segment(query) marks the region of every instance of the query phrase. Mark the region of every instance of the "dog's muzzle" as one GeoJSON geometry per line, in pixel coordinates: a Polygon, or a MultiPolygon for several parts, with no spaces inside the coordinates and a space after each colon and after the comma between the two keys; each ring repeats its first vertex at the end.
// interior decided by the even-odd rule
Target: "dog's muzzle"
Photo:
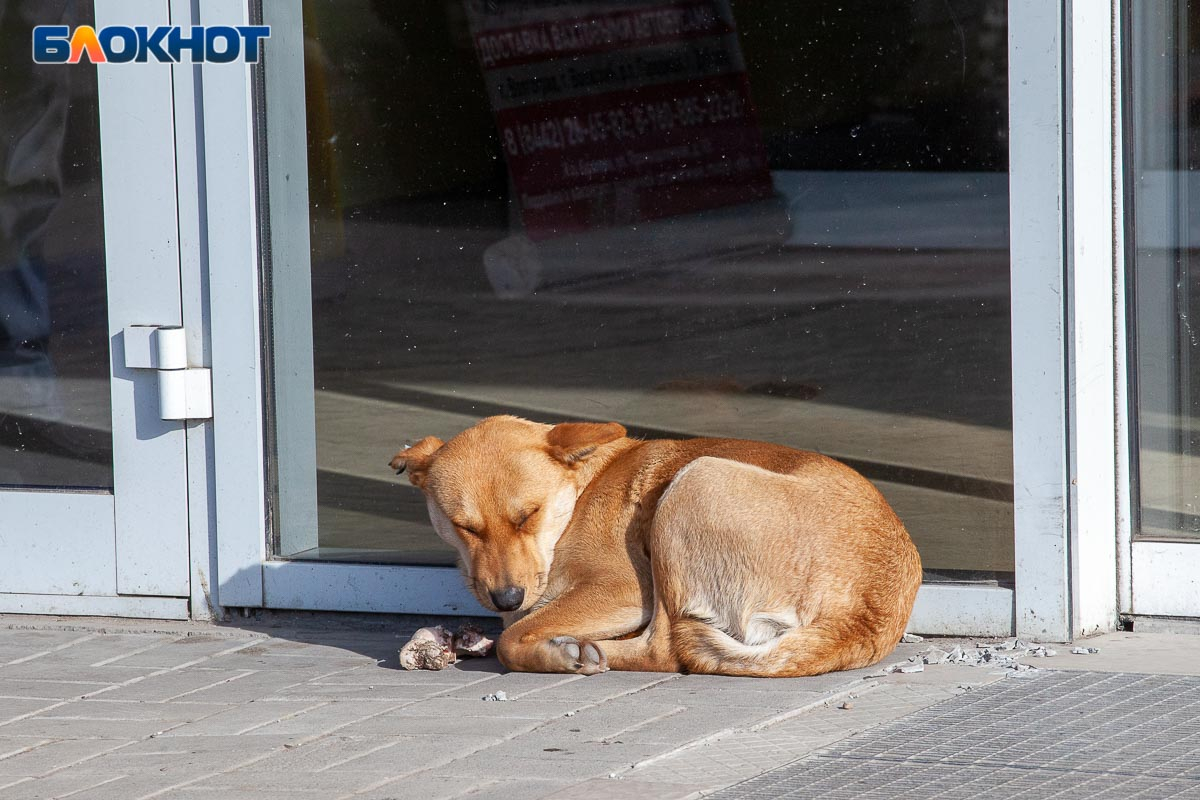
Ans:
{"type": "Polygon", "coordinates": [[[489,594],[492,602],[499,611],[512,611],[518,609],[524,601],[525,591],[522,587],[506,587],[501,589],[492,591],[489,594]]]}

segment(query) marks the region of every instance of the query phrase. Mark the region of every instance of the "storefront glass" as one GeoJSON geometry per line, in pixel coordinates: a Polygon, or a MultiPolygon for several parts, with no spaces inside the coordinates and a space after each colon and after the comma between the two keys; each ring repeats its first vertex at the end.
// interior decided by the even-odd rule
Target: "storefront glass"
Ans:
{"type": "Polygon", "coordinates": [[[1164,4],[1127,4],[1127,175],[1132,333],[1133,418],[1136,437],[1138,533],[1142,539],[1200,538],[1200,334],[1195,330],[1200,309],[1200,258],[1200,208],[1200,64],[1200,6],[1178,1],[1164,4]]]}
{"type": "Polygon", "coordinates": [[[113,481],[106,287],[100,179],[100,140],[95,67],[86,62],[70,67],[33,64],[29,53],[34,24],[91,24],[92,3],[66,0],[0,0],[0,486],[22,488],[112,488],[113,481]]]}
{"type": "Polygon", "coordinates": [[[929,580],[1012,580],[1013,556],[1007,159],[1006,6],[1002,0],[786,2],[441,1],[305,0],[303,15],[267,4],[276,50],[267,49],[262,110],[269,171],[270,292],[276,555],[288,558],[440,565],[455,559],[429,528],[423,499],[384,465],[399,445],[430,435],[448,438],[485,415],[510,413],[542,421],[615,419],[646,438],[710,435],[771,440],[840,457],[874,480],[898,511],[920,549],[929,580]],[[277,38],[303,40],[303,63],[289,69],[277,38]]]}

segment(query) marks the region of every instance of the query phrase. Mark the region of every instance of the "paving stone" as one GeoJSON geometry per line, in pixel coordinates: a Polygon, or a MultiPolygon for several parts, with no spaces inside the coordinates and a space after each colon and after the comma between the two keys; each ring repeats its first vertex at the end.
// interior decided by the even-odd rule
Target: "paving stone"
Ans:
{"type": "Polygon", "coordinates": [[[467,758],[457,760],[450,766],[439,770],[461,776],[465,779],[515,780],[536,776],[553,776],[557,780],[576,782],[593,778],[600,778],[630,766],[618,758],[594,761],[577,758],[561,753],[540,753],[523,756],[496,755],[487,750],[467,758]]]}
{"type": "Polygon", "coordinates": [[[683,677],[675,674],[611,671],[598,675],[589,677],[585,680],[559,684],[540,689],[535,689],[524,695],[527,699],[585,701],[599,703],[630,693],[648,690],[652,687],[660,685],[672,685],[683,677]]]}
{"type": "Polygon", "coordinates": [[[4,725],[10,721],[52,707],[61,701],[42,699],[18,699],[0,698],[0,732],[4,732],[4,725]]]}
{"type": "Polygon", "coordinates": [[[759,692],[782,693],[836,692],[846,688],[859,685],[865,675],[871,674],[872,669],[866,669],[831,673],[815,676],[795,678],[764,678],[703,675],[682,675],[667,688],[680,691],[759,692]]]}
{"type": "Polygon", "coordinates": [[[412,703],[403,707],[402,713],[418,716],[476,717],[474,716],[549,720],[588,706],[589,702],[559,701],[542,701],[534,699],[517,699],[504,702],[489,702],[478,699],[484,694],[481,692],[472,699],[470,695],[463,697],[437,697],[412,703]]]}
{"type": "Polygon", "coordinates": [[[150,675],[141,680],[106,691],[98,696],[106,700],[123,700],[141,702],[162,702],[201,689],[219,686],[232,679],[236,680],[246,674],[241,670],[207,669],[185,669],[150,675]]]}
{"type": "Polygon", "coordinates": [[[110,665],[95,667],[88,665],[54,665],[52,661],[43,663],[39,660],[4,667],[0,669],[0,680],[13,681],[34,681],[46,679],[53,680],[56,675],[69,675],[71,681],[92,683],[110,686],[121,684],[132,679],[149,675],[157,670],[153,668],[110,665]]]}
{"type": "MultiPolygon", "coordinates": [[[[236,736],[260,730],[266,726],[280,721],[287,717],[320,707],[321,703],[313,703],[302,701],[259,701],[235,706],[202,719],[179,726],[163,735],[167,737],[236,736]]],[[[286,732],[276,730],[275,734],[286,734],[286,732]]]]}
{"type": "Polygon", "coordinates": [[[130,745],[132,740],[95,738],[91,739],[80,738],[53,740],[41,739],[45,744],[0,760],[0,775],[9,775],[34,777],[92,759],[100,754],[113,751],[130,745]]]}
{"type": "MultiPolygon", "coordinates": [[[[759,711],[762,717],[796,708],[828,695],[823,692],[803,692],[794,690],[778,691],[732,688],[726,689],[717,688],[703,689],[671,686],[662,688],[653,687],[638,695],[654,702],[669,703],[691,707],[721,708],[725,711],[759,711]]],[[[851,685],[855,688],[861,687],[861,681],[851,685]]]]}
{"type": "Polygon", "coordinates": [[[37,736],[48,738],[77,739],[138,739],[163,732],[180,724],[176,721],[158,720],[102,720],[38,715],[14,722],[0,728],[14,735],[37,736]]]}
{"type": "Polygon", "coordinates": [[[521,732],[532,730],[545,722],[536,718],[461,716],[425,716],[406,713],[407,709],[403,708],[396,711],[359,721],[339,730],[339,734],[368,736],[379,735],[387,736],[440,734],[449,735],[465,734],[503,739],[521,732]]]}
{"type": "MultiPolygon", "coordinates": [[[[270,735],[289,734],[312,735],[327,733],[371,715],[382,713],[396,706],[385,703],[373,703],[368,701],[348,700],[311,707],[301,713],[286,717],[249,732],[254,735],[266,734],[270,735]]],[[[262,701],[263,705],[273,704],[270,701],[262,701]]]]}
{"type": "Polygon", "coordinates": [[[394,771],[411,772],[435,770],[446,764],[472,761],[500,742],[497,738],[459,733],[455,734],[434,734],[397,737],[396,742],[385,750],[377,750],[359,759],[329,767],[329,771],[345,772],[361,769],[372,771],[394,771]]]}
{"type": "Polygon", "coordinates": [[[571,781],[536,778],[523,778],[511,780],[498,781],[483,786],[463,796],[465,800],[513,800],[518,797],[524,800],[537,800],[558,795],[560,791],[570,791],[571,781]]]}
{"type": "Polygon", "coordinates": [[[160,775],[132,775],[118,781],[70,796],[69,800],[136,800],[151,795],[157,800],[294,800],[331,800],[328,791],[313,791],[257,789],[248,791],[232,790],[227,787],[215,787],[208,789],[189,785],[177,788],[169,788],[172,784],[164,782],[160,775]]]}
{"type": "Polygon", "coordinates": [[[51,740],[40,737],[24,736],[14,736],[10,737],[0,735],[0,774],[3,773],[3,761],[36,747],[49,743],[51,740]]]}
{"type": "Polygon", "coordinates": [[[136,646],[136,641],[139,637],[128,637],[134,640],[133,646],[128,647],[126,655],[107,662],[114,666],[151,668],[156,669],[173,668],[203,659],[210,660],[217,658],[223,653],[246,646],[245,642],[233,641],[224,638],[199,636],[183,637],[162,641],[150,648],[136,646]]]}
{"type": "Polygon", "coordinates": [[[459,686],[493,678],[498,672],[483,672],[462,669],[457,665],[440,671],[410,670],[367,664],[339,672],[320,679],[320,683],[333,685],[418,686],[459,686]]]}
{"type": "MultiPolygon", "coordinates": [[[[474,699],[486,694],[504,691],[510,698],[519,699],[527,695],[533,700],[532,694],[548,689],[591,680],[593,678],[574,675],[528,673],[512,672],[503,674],[494,674],[489,680],[469,685],[449,694],[448,696],[474,699]]],[[[602,679],[603,675],[593,677],[602,679]]]]}
{"type": "Polygon", "coordinates": [[[697,792],[707,787],[703,784],[651,782],[637,780],[609,779],[588,780],[545,796],[543,800],[577,800],[581,797],[593,796],[609,800],[683,800],[695,796],[697,792]]]}
{"type": "MultiPolygon", "coordinates": [[[[154,800],[330,800],[330,792],[318,790],[314,791],[260,789],[237,790],[226,787],[199,787],[185,787],[155,796],[154,800]]],[[[86,798],[80,795],[80,800],[129,800],[126,796],[86,798]]],[[[71,800],[76,800],[76,796],[72,796],[71,800]]]]}
{"type": "Polygon", "coordinates": [[[99,772],[90,770],[70,770],[54,773],[45,777],[23,782],[0,790],[0,795],[6,800],[49,800],[67,795],[73,797],[86,790],[102,789],[124,779],[124,775],[99,772]]]}
{"type": "MultiPolygon", "coordinates": [[[[556,718],[545,723],[521,740],[534,742],[540,747],[597,741],[618,737],[628,732],[645,728],[660,720],[671,719],[689,713],[687,707],[671,703],[662,703],[644,699],[641,695],[621,697],[605,703],[582,709],[572,716],[556,718]]],[[[725,725],[724,721],[709,713],[713,725],[725,725]]]]}
{"type": "Polygon", "coordinates": [[[156,702],[112,701],[101,699],[77,699],[55,708],[39,716],[101,720],[155,720],[176,722],[191,721],[218,713],[224,709],[233,709],[233,705],[226,706],[156,702]]]}
{"type": "Polygon", "coordinates": [[[222,670],[221,674],[227,677],[199,688],[187,689],[163,700],[187,703],[244,703],[251,702],[286,691],[294,684],[303,684],[309,680],[322,677],[323,671],[313,670],[311,674],[300,673],[289,673],[285,676],[269,671],[241,671],[229,672],[222,670]]]}
{"type": "Polygon", "coordinates": [[[224,669],[237,670],[272,671],[285,675],[290,672],[301,671],[331,673],[374,664],[375,660],[347,653],[343,658],[313,657],[309,656],[281,657],[274,656],[266,652],[257,652],[249,650],[220,657],[212,660],[211,665],[224,669]]]}
{"type": "Polygon", "coordinates": [[[193,756],[197,758],[211,756],[220,759],[219,763],[228,770],[245,760],[262,757],[290,746],[300,746],[304,741],[304,737],[292,736],[187,736],[166,735],[138,741],[102,758],[125,759],[133,759],[140,756],[161,757],[165,760],[175,759],[193,756]]]}
{"type": "Polygon", "coordinates": [[[3,672],[0,670],[0,709],[4,708],[7,701],[13,698],[24,698],[54,700],[74,698],[113,685],[105,682],[24,680],[8,680],[3,678],[3,672]]]}
{"type": "Polygon", "coordinates": [[[126,635],[103,635],[50,654],[47,658],[57,664],[69,664],[95,666],[117,665],[127,667],[147,667],[158,668],[169,667],[192,660],[195,656],[184,659],[153,659],[154,653],[167,653],[175,637],[130,634],[126,635]]]}
{"type": "MultiPolygon", "coordinates": [[[[404,777],[385,779],[378,782],[382,785],[354,796],[356,800],[447,800],[461,797],[475,786],[480,785],[487,782],[465,778],[459,775],[436,774],[429,772],[424,772],[404,777]]],[[[527,800],[522,795],[513,795],[507,800],[527,800]]]]}
{"type": "Polygon", "coordinates": [[[362,770],[334,772],[284,772],[278,771],[266,772],[258,769],[256,764],[246,768],[207,777],[199,781],[197,785],[208,789],[225,789],[232,793],[255,791],[276,792],[281,791],[322,792],[326,798],[338,797],[351,792],[368,789],[397,775],[397,771],[381,773],[362,770]]]}
{"type": "Polygon", "coordinates": [[[236,751],[206,752],[131,752],[131,746],[105,754],[83,764],[78,768],[87,771],[98,771],[143,776],[155,776],[159,788],[181,783],[215,773],[227,771],[232,765],[257,756],[266,756],[271,750],[267,748],[257,751],[250,747],[240,749],[236,751]]]}
{"type": "Polygon", "coordinates": [[[76,631],[40,630],[16,630],[4,627],[0,632],[0,666],[13,660],[44,652],[79,639],[87,635],[76,631]]]}
{"type": "Polygon", "coordinates": [[[394,704],[404,701],[420,700],[439,692],[449,692],[458,688],[453,684],[404,685],[403,684],[379,685],[332,684],[312,682],[300,683],[269,695],[266,699],[271,700],[279,699],[316,701],[349,700],[390,703],[394,704]]]}
{"type": "Polygon", "coordinates": [[[573,741],[564,741],[556,737],[543,737],[532,733],[505,742],[488,750],[489,756],[522,758],[527,757],[540,757],[558,760],[601,762],[612,764],[612,769],[623,767],[629,768],[638,763],[673,749],[675,745],[658,742],[627,741],[620,737],[602,740],[596,739],[577,739],[573,741]]]}

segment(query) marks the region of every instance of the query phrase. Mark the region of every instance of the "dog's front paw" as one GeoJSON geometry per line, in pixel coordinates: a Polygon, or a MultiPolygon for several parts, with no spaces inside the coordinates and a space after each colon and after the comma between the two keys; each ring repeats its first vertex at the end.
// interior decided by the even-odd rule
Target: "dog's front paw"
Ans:
{"type": "Polygon", "coordinates": [[[571,636],[559,636],[550,640],[550,644],[561,656],[564,662],[564,672],[573,672],[584,675],[592,675],[608,671],[607,659],[602,649],[597,643],[586,640],[581,640],[571,636]]]}

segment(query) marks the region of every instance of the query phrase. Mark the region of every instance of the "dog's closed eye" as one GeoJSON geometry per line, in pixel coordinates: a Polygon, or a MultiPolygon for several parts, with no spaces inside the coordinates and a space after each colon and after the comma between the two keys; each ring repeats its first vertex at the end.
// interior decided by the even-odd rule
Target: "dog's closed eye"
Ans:
{"type": "Polygon", "coordinates": [[[530,518],[540,510],[540,507],[532,507],[534,508],[525,510],[517,519],[514,523],[516,529],[520,530],[530,518]]]}

